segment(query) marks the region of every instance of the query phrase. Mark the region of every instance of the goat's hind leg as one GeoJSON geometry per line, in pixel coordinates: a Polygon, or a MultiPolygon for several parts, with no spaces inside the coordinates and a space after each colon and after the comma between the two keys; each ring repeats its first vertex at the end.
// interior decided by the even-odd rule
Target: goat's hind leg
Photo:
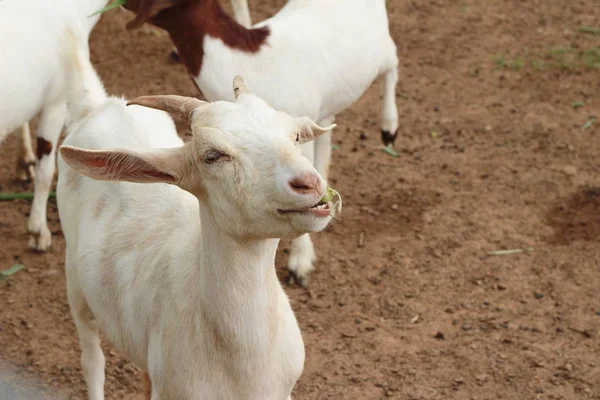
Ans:
{"type": "MultiPolygon", "coordinates": [[[[332,146],[332,134],[333,130],[329,130],[315,139],[314,144],[315,150],[314,161],[314,165],[316,169],[323,178],[323,179],[327,181],[331,158],[332,146]]],[[[331,126],[335,121],[335,116],[325,118],[318,122],[320,126],[331,126]]]]}
{"type": "MultiPolygon", "coordinates": [[[[301,286],[307,288],[310,274],[314,269],[314,263],[317,257],[312,241],[309,234],[305,234],[292,241],[290,256],[288,263],[288,269],[290,272],[289,284],[295,282],[301,286]]],[[[331,157],[332,145],[332,130],[329,131],[316,138],[314,142],[310,142],[302,145],[303,154],[314,164],[315,168],[327,182],[331,157]]],[[[318,125],[325,126],[329,126],[335,122],[335,116],[322,119],[318,125]]]]}
{"type": "Polygon", "coordinates": [[[29,123],[25,123],[18,129],[19,133],[17,137],[17,153],[16,176],[17,180],[24,182],[29,182],[33,180],[35,176],[36,157],[33,151],[29,123]]]}
{"type": "Polygon", "coordinates": [[[310,273],[314,270],[313,264],[316,260],[316,255],[312,241],[309,234],[305,234],[293,240],[291,244],[290,257],[288,263],[288,269],[290,273],[289,282],[291,284],[295,282],[299,285],[305,288],[308,287],[310,273]]]}
{"type": "Polygon", "coordinates": [[[88,390],[89,400],[104,400],[105,366],[105,358],[101,349],[99,333],[93,315],[81,290],[78,283],[69,272],[73,273],[74,268],[67,267],[67,290],[68,298],[73,319],[76,326],[82,352],[81,357],[81,363],[82,371],[86,384],[88,390]]]}
{"type": "MultiPolygon", "coordinates": [[[[289,278],[289,283],[291,284],[295,282],[303,287],[307,287],[308,283],[308,277],[310,273],[314,268],[313,263],[316,259],[314,247],[309,234],[305,234],[293,240],[291,244],[290,256],[288,262],[288,269],[290,273],[289,278]]],[[[302,154],[314,165],[315,159],[315,141],[301,144],[302,154]]]]}
{"type": "Polygon", "coordinates": [[[28,230],[30,234],[30,238],[29,247],[39,251],[45,251],[50,247],[51,241],[51,234],[47,224],[47,203],[55,171],[56,149],[60,134],[65,123],[67,113],[66,104],[60,103],[47,106],[43,109],[40,120],[38,132],[37,151],[37,163],[35,173],[36,179],[34,185],[34,197],[28,224],[28,230]]]}
{"type": "Polygon", "coordinates": [[[398,111],[396,101],[396,88],[398,80],[398,60],[396,54],[396,48],[393,44],[393,58],[392,67],[384,73],[383,92],[381,120],[381,137],[384,145],[387,146],[391,144],[393,146],[397,137],[398,126],[399,124],[398,111]]]}

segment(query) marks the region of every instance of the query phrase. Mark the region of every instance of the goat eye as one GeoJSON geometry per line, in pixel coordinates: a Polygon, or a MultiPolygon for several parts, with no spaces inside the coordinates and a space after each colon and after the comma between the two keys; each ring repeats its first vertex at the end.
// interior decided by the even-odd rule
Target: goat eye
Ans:
{"type": "Polygon", "coordinates": [[[299,132],[296,136],[296,140],[295,141],[299,143],[300,139],[300,135],[299,132]]]}
{"type": "Polygon", "coordinates": [[[206,164],[211,164],[219,160],[224,154],[220,152],[215,150],[210,150],[212,151],[208,151],[205,155],[204,160],[206,164]]]}

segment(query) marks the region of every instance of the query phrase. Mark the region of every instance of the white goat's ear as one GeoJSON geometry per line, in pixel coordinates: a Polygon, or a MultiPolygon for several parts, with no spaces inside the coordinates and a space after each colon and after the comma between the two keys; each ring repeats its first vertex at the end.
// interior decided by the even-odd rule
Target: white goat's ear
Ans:
{"type": "Polygon", "coordinates": [[[181,147],[170,149],[157,149],[152,151],[140,152],[123,149],[99,150],[88,150],[64,145],[60,147],[60,153],[65,162],[79,173],[94,179],[112,181],[124,181],[142,183],[157,183],[161,182],[175,184],[181,181],[186,169],[186,156],[187,144],[181,147]]]}
{"type": "Polygon", "coordinates": [[[336,127],[336,124],[332,124],[326,127],[321,127],[318,125],[311,119],[307,117],[300,117],[295,119],[296,125],[300,143],[305,143],[315,139],[317,137],[336,127]]]}

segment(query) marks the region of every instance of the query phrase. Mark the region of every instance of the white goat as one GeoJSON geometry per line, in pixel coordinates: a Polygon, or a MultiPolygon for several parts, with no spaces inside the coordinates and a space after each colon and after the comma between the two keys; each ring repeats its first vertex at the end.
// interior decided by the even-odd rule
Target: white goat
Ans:
{"type": "Polygon", "coordinates": [[[28,225],[30,235],[30,247],[42,251],[51,245],[51,235],[46,222],[47,201],[55,170],[55,148],[68,113],[67,104],[70,100],[79,102],[80,92],[69,88],[73,74],[79,74],[83,64],[89,63],[88,37],[99,16],[87,17],[105,4],[108,0],[52,0],[1,0],[0,5],[0,137],[0,142],[11,132],[20,131],[17,170],[18,179],[35,178],[35,192],[28,225]],[[37,148],[37,163],[32,148],[28,122],[40,113],[37,148]]]}
{"type": "Polygon", "coordinates": [[[300,331],[288,300],[275,274],[274,259],[279,239],[323,230],[330,221],[331,204],[317,206],[327,185],[301,151],[299,143],[306,142],[333,127],[320,128],[308,118],[294,118],[271,107],[248,91],[240,77],[235,78],[236,101],[208,103],[178,96],[151,96],[139,98],[130,103],[169,111],[191,122],[193,140],[185,145],[177,135],[172,120],[164,113],[142,107],[127,107],[122,99],[108,99],[105,105],[72,128],[59,152],[58,206],[66,242],[66,266],[68,297],[82,348],[82,367],[91,400],[103,399],[104,365],[98,327],[125,356],[150,375],[153,399],[208,399],[286,400],[303,369],[304,349],[300,331]]]}
{"type": "MultiPolygon", "coordinates": [[[[385,0],[291,0],[273,17],[256,25],[250,30],[238,25],[223,11],[218,0],[172,0],[168,1],[144,0],[128,0],[125,7],[137,13],[136,18],[127,25],[132,29],[149,22],[168,31],[185,65],[200,89],[209,101],[232,99],[232,94],[224,90],[225,84],[236,74],[243,75],[253,91],[274,107],[295,116],[305,115],[323,125],[333,124],[336,115],[352,105],[379,76],[384,77],[381,131],[384,144],[393,144],[398,126],[398,114],[395,97],[395,90],[398,78],[398,65],[397,50],[390,33],[385,0]]],[[[306,285],[316,257],[312,243],[307,234],[293,242],[288,267],[292,274],[300,284],[306,285]]],[[[327,177],[331,154],[331,131],[311,143],[304,145],[303,150],[323,177],[327,177]]]]}

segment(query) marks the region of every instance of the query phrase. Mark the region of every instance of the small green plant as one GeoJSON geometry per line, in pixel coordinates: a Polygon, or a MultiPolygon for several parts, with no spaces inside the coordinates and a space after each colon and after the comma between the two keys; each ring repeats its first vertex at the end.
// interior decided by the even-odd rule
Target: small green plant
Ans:
{"type": "Polygon", "coordinates": [[[95,15],[102,14],[111,10],[117,8],[126,4],[128,0],[115,0],[115,1],[103,8],[97,11],[90,15],[90,17],[95,15]]]}
{"type": "Polygon", "coordinates": [[[572,108],[578,110],[576,109],[582,108],[586,105],[585,104],[583,101],[579,100],[574,102],[571,105],[572,108]]]}
{"type": "Polygon", "coordinates": [[[0,280],[5,280],[19,271],[23,269],[24,269],[24,265],[20,264],[14,264],[9,268],[0,272],[0,280]]]}
{"type": "Polygon", "coordinates": [[[522,70],[524,66],[525,65],[524,60],[522,57],[518,56],[509,64],[509,68],[513,70],[518,71],[522,70]]]}
{"type": "Polygon", "coordinates": [[[545,63],[536,59],[532,59],[531,58],[530,63],[534,70],[538,71],[542,71],[545,70],[545,63]]]}
{"type": "Polygon", "coordinates": [[[399,153],[395,150],[391,144],[390,144],[388,145],[381,150],[385,152],[385,153],[395,158],[399,157],[399,153]]]}
{"type": "MultiPolygon", "coordinates": [[[[0,201],[6,201],[23,199],[26,200],[32,200],[34,196],[34,194],[30,192],[26,192],[22,193],[0,193],[0,201]]],[[[50,192],[49,194],[49,198],[56,198],[56,193],[54,192],[50,192]]]]}
{"type": "Polygon", "coordinates": [[[333,203],[333,207],[332,210],[334,214],[333,213],[334,217],[336,213],[342,211],[342,200],[341,196],[338,191],[328,186],[325,195],[323,196],[319,202],[319,205],[326,204],[330,202],[335,198],[337,198],[337,201],[333,203]]]}
{"type": "Polygon", "coordinates": [[[518,56],[511,60],[507,60],[503,55],[499,55],[495,57],[495,64],[498,69],[510,69],[515,71],[519,71],[523,69],[525,65],[524,57],[518,56]]]}
{"type": "Polygon", "coordinates": [[[600,69],[600,48],[597,47],[584,51],[581,57],[584,65],[589,68],[594,69],[600,69]]]}
{"type": "Polygon", "coordinates": [[[582,27],[578,27],[577,30],[578,31],[582,33],[590,34],[595,35],[600,35],[600,28],[592,27],[588,27],[584,26],[582,27]]]}
{"type": "Polygon", "coordinates": [[[590,117],[592,118],[588,119],[582,127],[583,130],[588,130],[592,128],[596,122],[597,121],[596,117],[590,117]]]}
{"type": "Polygon", "coordinates": [[[503,55],[498,55],[495,57],[495,61],[496,67],[501,69],[506,68],[508,64],[507,63],[503,55]]]}

